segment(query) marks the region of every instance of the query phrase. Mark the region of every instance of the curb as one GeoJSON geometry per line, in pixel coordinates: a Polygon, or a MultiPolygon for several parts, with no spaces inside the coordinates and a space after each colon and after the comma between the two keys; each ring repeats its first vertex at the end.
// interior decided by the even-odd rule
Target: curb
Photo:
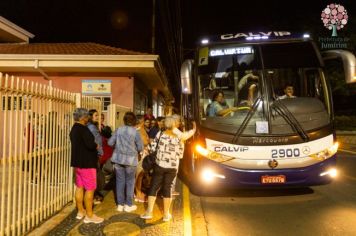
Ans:
{"type": "Polygon", "coordinates": [[[60,223],[70,216],[76,209],[75,203],[71,202],[70,203],[52,216],[31,231],[27,234],[26,235],[30,236],[47,235],[60,223]]]}
{"type": "Polygon", "coordinates": [[[336,135],[337,139],[343,143],[347,144],[356,145],[356,131],[336,131],[336,135]]]}
{"type": "Polygon", "coordinates": [[[192,234],[195,235],[203,236],[208,235],[207,224],[202,206],[201,199],[202,198],[191,193],[189,195],[191,206],[191,210],[192,230],[192,234]]]}

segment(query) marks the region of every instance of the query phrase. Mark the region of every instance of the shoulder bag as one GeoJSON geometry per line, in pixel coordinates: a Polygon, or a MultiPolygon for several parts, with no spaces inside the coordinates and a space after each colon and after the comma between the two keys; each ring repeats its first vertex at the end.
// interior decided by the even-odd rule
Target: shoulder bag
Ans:
{"type": "Polygon", "coordinates": [[[142,162],[142,167],[145,172],[150,172],[154,167],[156,162],[157,152],[159,146],[159,142],[161,137],[163,133],[163,131],[161,131],[159,138],[156,145],[156,150],[154,152],[150,153],[145,157],[144,158],[142,162]]]}

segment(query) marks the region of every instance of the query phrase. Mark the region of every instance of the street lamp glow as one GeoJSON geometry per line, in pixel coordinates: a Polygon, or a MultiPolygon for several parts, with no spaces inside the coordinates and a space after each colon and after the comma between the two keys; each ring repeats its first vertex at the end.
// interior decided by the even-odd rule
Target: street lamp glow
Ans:
{"type": "Polygon", "coordinates": [[[303,38],[310,38],[310,35],[306,33],[306,34],[303,35],[303,38]]]}

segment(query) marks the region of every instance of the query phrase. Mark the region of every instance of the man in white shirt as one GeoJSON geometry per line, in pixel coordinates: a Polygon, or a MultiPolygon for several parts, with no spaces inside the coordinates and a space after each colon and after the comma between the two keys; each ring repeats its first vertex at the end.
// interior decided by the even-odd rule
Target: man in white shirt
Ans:
{"type": "Polygon", "coordinates": [[[285,86],[284,93],[286,93],[282,96],[278,97],[278,99],[294,98],[297,97],[292,94],[294,94],[294,90],[293,85],[288,84],[285,86]]]}

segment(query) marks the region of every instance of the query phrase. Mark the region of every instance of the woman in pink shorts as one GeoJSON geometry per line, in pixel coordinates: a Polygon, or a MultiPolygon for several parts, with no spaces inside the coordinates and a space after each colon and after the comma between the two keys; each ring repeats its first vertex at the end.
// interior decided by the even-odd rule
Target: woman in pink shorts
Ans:
{"type": "Polygon", "coordinates": [[[99,217],[94,214],[92,209],[94,192],[96,188],[96,169],[98,161],[98,154],[97,150],[100,146],[95,143],[94,137],[86,125],[87,125],[89,116],[88,115],[88,110],[83,108],[78,108],[74,111],[73,116],[75,122],[70,132],[71,148],[71,166],[75,168],[76,180],[76,186],[75,197],[78,210],[76,218],[80,219],[84,218],[84,223],[101,223],[104,219],[99,217]],[[84,201],[85,209],[83,203],[84,201]]]}

